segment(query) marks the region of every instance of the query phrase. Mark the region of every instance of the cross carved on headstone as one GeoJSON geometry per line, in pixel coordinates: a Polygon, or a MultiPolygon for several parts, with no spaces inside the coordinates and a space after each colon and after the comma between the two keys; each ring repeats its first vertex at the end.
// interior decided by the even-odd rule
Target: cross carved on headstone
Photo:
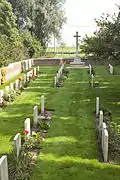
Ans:
{"type": "Polygon", "coordinates": [[[79,55],[78,48],[78,38],[81,36],[79,36],[77,31],[75,36],[74,36],[76,39],[76,57],[80,56],[79,55]]]}

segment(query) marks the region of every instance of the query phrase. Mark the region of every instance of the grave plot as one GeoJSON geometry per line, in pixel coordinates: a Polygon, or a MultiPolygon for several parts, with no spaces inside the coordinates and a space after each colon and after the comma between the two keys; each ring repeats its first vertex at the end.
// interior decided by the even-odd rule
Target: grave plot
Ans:
{"type": "Polygon", "coordinates": [[[54,88],[58,88],[63,87],[64,79],[65,81],[67,77],[68,79],[68,75],[69,71],[65,68],[65,64],[62,64],[60,68],[57,72],[56,76],[54,78],[54,88]]]}
{"type": "MultiPolygon", "coordinates": [[[[93,118],[93,112],[95,103],[95,99],[97,92],[99,95],[100,88],[95,88],[93,92],[88,86],[88,76],[85,70],[81,69],[77,69],[75,70],[71,69],[67,80],[65,84],[65,88],[61,88],[58,90],[54,89],[54,97],[52,93],[49,97],[49,103],[55,110],[53,118],[53,122],[49,131],[47,139],[44,142],[44,147],[41,152],[37,160],[37,165],[34,170],[32,175],[31,180],[48,179],[56,180],[57,179],[69,179],[73,180],[77,178],[78,179],[91,179],[119,180],[120,172],[120,168],[118,167],[103,163],[101,164],[98,159],[98,152],[96,140],[96,136],[94,123],[93,118]]],[[[104,145],[104,149],[108,148],[104,145]]],[[[106,139],[103,140],[106,142],[106,139]]]]}

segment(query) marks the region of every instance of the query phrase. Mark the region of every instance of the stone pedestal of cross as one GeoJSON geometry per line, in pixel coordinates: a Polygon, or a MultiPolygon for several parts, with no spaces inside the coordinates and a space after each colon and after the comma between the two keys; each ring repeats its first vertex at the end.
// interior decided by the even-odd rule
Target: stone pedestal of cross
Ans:
{"type": "Polygon", "coordinates": [[[75,36],[74,36],[76,39],[76,57],[80,56],[79,55],[78,48],[78,38],[81,36],[79,36],[77,31],[75,36]]]}

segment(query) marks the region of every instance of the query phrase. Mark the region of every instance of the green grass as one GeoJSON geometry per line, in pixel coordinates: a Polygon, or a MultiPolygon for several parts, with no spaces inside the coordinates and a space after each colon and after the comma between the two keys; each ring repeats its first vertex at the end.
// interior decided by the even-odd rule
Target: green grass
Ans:
{"type": "Polygon", "coordinates": [[[116,107],[119,109],[116,105],[111,103],[120,97],[119,90],[120,84],[118,80],[120,76],[116,77],[111,75],[106,71],[105,67],[96,67],[97,76],[96,79],[100,82],[102,90],[98,88],[90,89],[88,85],[89,78],[88,77],[87,70],[80,69],[76,70],[70,70],[69,79],[65,83],[64,87],[60,89],[50,89],[49,87],[50,94],[47,94],[47,107],[55,109],[55,113],[53,117],[53,122],[49,131],[46,139],[43,145],[43,149],[38,157],[36,167],[30,180],[57,180],[102,180],[120,180],[120,166],[105,164],[98,162],[98,153],[94,121],[93,112],[95,109],[95,100],[96,96],[100,96],[100,100],[104,105],[108,106],[114,110],[113,115],[119,118],[120,113],[115,111],[116,107]]]}
{"type": "Polygon", "coordinates": [[[16,101],[10,104],[4,111],[0,113],[0,155],[12,152],[13,146],[13,139],[16,133],[22,133],[24,129],[24,120],[29,117],[33,120],[33,107],[37,104],[40,108],[40,97],[43,93],[45,96],[45,108],[55,109],[52,122],[51,127],[47,135],[47,139],[43,142],[43,147],[40,154],[37,159],[37,164],[34,170],[32,175],[31,180],[78,180],[120,180],[120,166],[105,164],[98,162],[98,153],[93,113],[95,109],[95,97],[99,95],[101,104],[102,104],[112,110],[113,112],[114,121],[119,122],[120,112],[119,113],[120,105],[120,95],[119,91],[120,87],[120,83],[119,81],[120,75],[111,75],[106,71],[105,67],[101,66],[102,67],[96,67],[96,80],[100,82],[101,88],[90,89],[88,85],[89,78],[86,70],[82,69],[70,70],[69,78],[65,82],[63,88],[53,89],[52,84],[53,76],[55,75],[56,71],[59,67],[41,67],[41,70],[43,73],[40,78],[35,81],[23,92],[21,96],[18,97],[16,101]]]}
{"type": "MultiPolygon", "coordinates": [[[[74,47],[63,47],[65,48],[60,47],[56,47],[56,53],[62,53],[60,52],[67,53],[75,53],[76,52],[76,48],[74,47]]],[[[48,49],[47,47],[47,52],[54,52],[54,48],[53,47],[49,47],[48,49]]]]}
{"type": "Polygon", "coordinates": [[[29,87],[20,95],[22,96],[17,97],[16,101],[10,104],[9,105],[6,109],[0,112],[0,155],[5,154],[9,154],[13,149],[13,139],[17,132],[18,133],[22,133],[23,135],[24,127],[24,120],[29,117],[29,118],[33,119],[33,108],[35,105],[39,105],[40,108],[40,97],[42,94],[46,95],[47,93],[48,87],[52,85],[52,78],[56,72],[56,69],[58,69],[58,67],[42,67],[41,72],[42,70],[43,74],[41,74],[41,77],[35,81],[33,81],[29,87]]]}

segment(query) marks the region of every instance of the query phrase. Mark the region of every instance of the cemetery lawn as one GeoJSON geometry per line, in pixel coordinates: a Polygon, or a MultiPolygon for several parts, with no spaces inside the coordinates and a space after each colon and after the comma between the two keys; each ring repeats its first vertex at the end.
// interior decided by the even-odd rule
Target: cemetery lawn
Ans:
{"type": "Polygon", "coordinates": [[[52,84],[52,79],[53,77],[56,73],[56,69],[58,69],[58,67],[42,67],[41,71],[42,71],[41,77],[32,82],[31,83],[29,87],[25,90],[23,92],[20,96],[18,96],[16,100],[12,103],[5,109],[2,111],[0,108],[0,156],[2,156],[4,154],[10,154],[13,149],[13,139],[16,134],[19,133],[23,134],[24,128],[24,122],[26,118],[31,118],[29,119],[33,120],[33,108],[36,104],[37,105],[40,107],[40,99],[41,95],[45,95],[45,97],[48,93],[48,89],[49,85],[51,88],[52,84]]]}
{"type": "Polygon", "coordinates": [[[100,81],[101,88],[90,89],[88,84],[89,78],[87,70],[83,69],[70,70],[69,78],[65,82],[63,88],[54,89],[50,87],[47,87],[46,100],[46,107],[48,108],[55,109],[52,122],[51,127],[47,135],[47,139],[43,142],[43,147],[40,154],[37,159],[37,164],[34,170],[32,175],[31,180],[71,180],[120,180],[120,166],[113,165],[100,163],[98,160],[98,151],[96,139],[96,135],[94,122],[93,113],[95,109],[95,100],[96,96],[100,96],[100,101],[104,106],[108,106],[113,112],[113,116],[118,123],[120,115],[119,109],[120,103],[120,96],[119,94],[120,84],[119,80],[120,76],[113,76],[108,73],[104,67],[95,67],[97,74],[96,81],[100,81]]]}

